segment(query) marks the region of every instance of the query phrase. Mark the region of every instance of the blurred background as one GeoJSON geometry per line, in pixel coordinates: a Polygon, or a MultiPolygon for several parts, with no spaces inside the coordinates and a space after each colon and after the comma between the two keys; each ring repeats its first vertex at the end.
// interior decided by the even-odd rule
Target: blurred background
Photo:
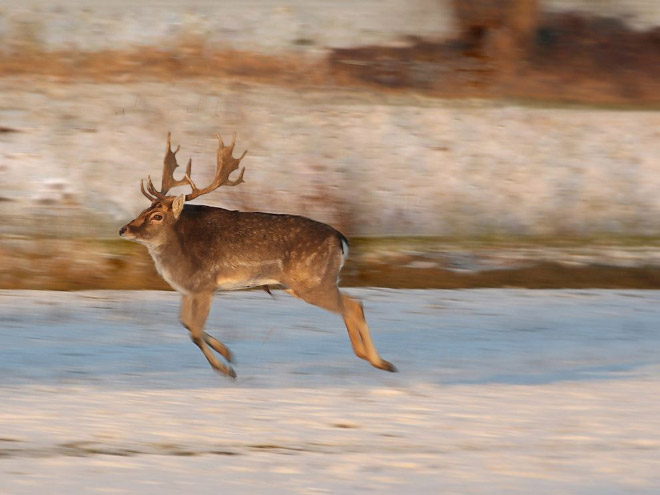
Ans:
{"type": "Polygon", "coordinates": [[[301,214],[330,223],[351,237],[353,246],[343,285],[401,287],[660,287],[660,4],[653,0],[378,0],[321,2],[312,0],[188,1],[145,0],[98,2],[75,0],[3,0],[0,13],[0,288],[69,289],[165,288],[143,247],[119,239],[116,231],[149,204],[139,191],[140,178],[159,177],[168,130],[175,146],[181,144],[180,163],[192,158],[195,181],[211,180],[218,132],[228,137],[236,130],[238,152],[247,148],[245,184],[204,197],[204,202],[230,208],[301,214]]]}
{"type": "Polygon", "coordinates": [[[660,289],[660,6],[659,0],[92,0],[0,0],[0,436],[0,495],[136,493],[143,495],[234,493],[336,493],[652,495],[660,494],[660,394],[660,332],[660,290],[585,290],[581,288],[660,289]],[[149,205],[139,188],[141,178],[160,178],[168,131],[182,164],[190,158],[197,185],[212,179],[219,131],[227,139],[236,131],[238,154],[247,148],[245,183],[206,195],[198,201],[227,208],[301,214],[332,224],[350,237],[352,245],[341,283],[364,302],[378,350],[402,372],[393,375],[372,368],[354,357],[338,316],[289,298],[253,290],[216,297],[207,329],[236,352],[238,382],[215,376],[177,321],[179,295],[170,292],[74,290],[79,289],[167,289],[143,246],[120,239],[117,230],[149,205]],[[406,288],[465,288],[469,287],[575,288],[580,290],[398,290],[406,288]]]}

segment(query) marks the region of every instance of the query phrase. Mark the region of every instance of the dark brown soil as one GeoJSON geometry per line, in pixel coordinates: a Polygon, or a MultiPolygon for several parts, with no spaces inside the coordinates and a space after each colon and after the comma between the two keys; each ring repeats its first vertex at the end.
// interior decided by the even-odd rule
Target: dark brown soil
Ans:
{"type": "Polygon", "coordinates": [[[421,269],[383,264],[369,264],[357,267],[342,278],[342,285],[359,287],[418,288],[451,289],[472,288],[520,288],[543,289],[572,288],[635,289],[660,289],[660,267],[649,266],[639,267],[619,267],[603,265],[570,266],[557,263],[544,262],[521,268],[458,272],[439,268],[432,269],[426,268],[421,269]]]}

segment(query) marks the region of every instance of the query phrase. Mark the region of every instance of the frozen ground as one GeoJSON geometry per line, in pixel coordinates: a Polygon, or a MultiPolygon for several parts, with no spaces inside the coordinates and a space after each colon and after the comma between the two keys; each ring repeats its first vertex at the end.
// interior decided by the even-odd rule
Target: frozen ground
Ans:
{"type": "Polygon", "coordinates": [[[236,353],[239,379],[234,382],[213,373],[176,321],[178,296],[165,292],[0,292],[0,491],[3,495],[92,493],[169,494],[253,493],[576,494],[654,494],[660,492],[660,328],[660,293],[640,291],[528,291],[522,290],[404,291],[371,289],[349,291],[363,298],[376,343],[383,356],[398,365],[400,374],[377,371],[353,356],[340,319],[279,293],[274,300],[260,292],[220,294],[213,308],[208,328],[236,353]]]}

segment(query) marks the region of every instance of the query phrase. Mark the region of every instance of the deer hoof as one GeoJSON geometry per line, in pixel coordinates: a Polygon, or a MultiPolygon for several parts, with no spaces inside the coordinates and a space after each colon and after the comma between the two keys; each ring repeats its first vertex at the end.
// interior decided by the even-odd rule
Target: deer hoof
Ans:
{"type": "Polygon", "coordinates": [[[229,367],[229,369],[227,375],[231,378],[235,380],[237,379],[237,375],[233,367],[229,367]]]}
{"type": "Polygon", "coordinates": [[[222,365],[217,367],[216,366],[212,366],[213,369],[218,373],[233,379],[237,379],[237,375],[233,367],[229,366],[222,365]]]}
{"type": "Polygon", "coordinates": [[[397,368],[391,363],[387,361],[383,360],[382,360],[378,363],[372,365],[377,368],[390,372],[398,372],[397,368]]]}

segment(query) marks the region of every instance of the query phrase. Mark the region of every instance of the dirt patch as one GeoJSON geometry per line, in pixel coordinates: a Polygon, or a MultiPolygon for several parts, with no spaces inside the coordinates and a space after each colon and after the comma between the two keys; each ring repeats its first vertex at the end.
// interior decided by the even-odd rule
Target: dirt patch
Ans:
{"type": "Polygon", "coordinates": [[[131,244],[88,240],[60,240],[35,238],[33,239],[5,240],[0,243],[0,287],[8,289],[78,290],[91,289],[156,289],[165,290],[170,288],[158,275],[148,254],[131,244]]]}
{"type": "Polygon", "coordinates": [[[566,100],[593,103],[611,103],[660,102],[660,27],[636,32],[619,19],[573,13],[545,13],[528,44],[519,48],[516,58],[503,60],[498,50],[489,49],[485,34],[468,36],[446,41],[435,41],[411,37],[406,47],[375,46],[334,50],[328,59],[332,72],[342,80],[353,80],[383,88],[412,88],[440,96],[503,97],[566,100]]]}
{"type": "Polygon", "coordinates": [[[342,276],[342,285],[358,287],[382,287],[402,289],[430,288],[437,289],[502,288],[556,289],[561,288],[581,289],[592,288],[615,289],[660,289],[660,268],[652,266],[634,267],[621,267],[602,265],[572,266],[558,263],[542,262],[526,267],[493,270],[467,271],[462,272],[438,268],[418,268],[377,263],[369,263],[353,266],[348,275],[342,276]]]}
{"type": "MultiPolygon", "coordinates": [[[[342,273],[341,285],[347,287],[426,288],[442,289],[519,287],[524,288],[583,288],[660,289],[660,262],[645,250],[640,251],[634,246],[620,246],[616,248],[617,255],[626,259],[625,263],[618,262],[616,257],[608,256],[603,248],[540,246],[514,247],[510,244],[467,246],[437,244],[427,239],[391,242],[386,240],[357,238],[352,244],[351,255],[342,273]]],[[[150,257],[142,246],[122,241],[23,239],[0,241],[0,289],[81,290],[105,289],[126,290],[167,290],[171,289],[157,273],[150,257]]],[[[658,249],[649,247],[654,254],[658,249]]]]}

